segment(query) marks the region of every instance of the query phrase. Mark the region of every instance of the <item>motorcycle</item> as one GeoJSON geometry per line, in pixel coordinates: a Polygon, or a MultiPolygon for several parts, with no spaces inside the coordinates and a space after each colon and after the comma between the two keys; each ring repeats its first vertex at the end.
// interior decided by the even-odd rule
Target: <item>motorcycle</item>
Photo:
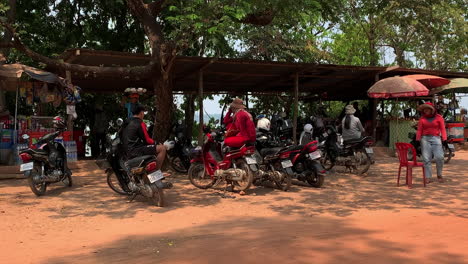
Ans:
{"type": "Polygon", "coordinates": [[[326,134],[328,135],[320,144],[323,154],[321,161],[323,166],[328,171],[336,165],[344,166],[351,171],[354,171],[358,174],[363,174],[367,172],[373,162],[373,150],[371,146],[374,144],[374,140],[370,137],[367,136],[362,138],[343,142],[341,135],[339,134],[334,126],[328,126],[326,134]]]}
{"type": "Polygon", "coordinates": [[[189,139],[186,139],[183,132],[183,126],[182,128],[180,120],[178,124],[174,129],[176,134],[172,140],[167,143],[172,145],[171,149],[167,152],[168,159],[171,166],[174,170],[180,173],[187,173],[191,165],[190,160],[190,152],[193,147],[189,139]]]}
{"type": "MultiPolygon", "coordinates": [[[[171,183],[163,182],[164,178],[163,174],[155,168],[157,168],[156,157],[153,155],[147,155],[134,158],[129,160],[125,160],[125,155],[122,142],[119,135],[113,139],[109,151],[104,159],[95,161],[97,165],[106,172],[108,185],[116,193],[123,195],[131,196],[131,201],[138,195],[144,196],[157,206],[163,207],[165,202],[163,189],[172,187],[171,183]]],[[[120,127],[124,122],[120,118],[117,123],[120,127]]]]}
{"type": "MultiPolygon", "coordinates": [[[[28,181],[30,187],[33,193],[38,196],[44,195],[49,184],[53,183],[62,182],[65,186],[70,187],[73,185],[72,178],[72,173],[67,164],[67,159],[65,147],[60,143],[54,141],[65,129],[64,122],[63,127],[59,127],[57,131],[46,135],[39,139],[37,143],[40,147],[36,149],[32,146],[29,148],[21,151],[19,155],[23,163],[20,167],[20,171],[23,172],[28,181]]],[[[23,140],[28,140],[29,136],[27,134],[23,135],[23,140]]],[[[64,121],[59,120],[60,123],[64,121]]]]}
{"type": "Polygon", "coordinates": [[[316,188],[322,187],[324,183],[326,172],[321,163],[320,164],[321,153],[318,147],[318,141],[312,141],[304,145],[293,145],[279,150],[280,157],[283,161],[282,164],[288,174],[292,175],[295,178],[300,181],[306,182],[316,188]],[[287,165],[293,165],[290,167],[287,165]]]}
{"type": "MultiPolygon", "coordinates": [[[[449,136],[445,142],[442,142],[442,145],[444,153],[444,163],[447,163],[446,164],[450,162],[451,158],[455,156],[455,148],[453,142],[453,136],[449,136]]],[[[416,155],[420,158],[422,154],[421,150],[421,146],[420,142],[416,140],[416,133],[414,132],[409,132],[407,137],[411,140],[410,143],[411,144],[415,147],[416,151],[416,155]]],[[[408,158],[409,160],[413,160],[413,155],[412,151],[408,151],[408,158]]]]}
{"type": "Polygon", "coordinates": [[[208,128],[203,131],[205,133],[203,146],[195,148],[192,152],[191,165],[188,172],[188,176],[191,183],[198,188],[205,189],[218,186],[223,180],[226,184],[225,190],[230,183],[233,188],[237,188],[242,192],[250,188],[254,177],[252,171],[258,170],[255,158],[252,156],[255,151],[255,146],[247,144],[239,148],[234,148],[226,147],[222,149],[221,142],[223,142],[221,132],[211,132],[208,128]]]}
{"type": "Polygon", "coordinates": [[[254,184],[266,182],[274,182],[279,189],[286,191],[290,188],[292,180],[292,174],[288,174],[285,170],[293,166],[289,159],[283,160],[280,158],[280,154],[284,147],[280,147],[279,144],[274,142],[271,133],[267,131],[260,131],[257,132],[256,149],[254,156],[258,164],[258,168],[255,173],[254,184]]]}

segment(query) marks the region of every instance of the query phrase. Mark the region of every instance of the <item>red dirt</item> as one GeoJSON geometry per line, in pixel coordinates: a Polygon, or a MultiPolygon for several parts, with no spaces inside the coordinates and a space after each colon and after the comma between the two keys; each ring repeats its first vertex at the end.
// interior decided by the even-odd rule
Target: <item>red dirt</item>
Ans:
{"type": "Polygon", "coordinates": [[[381,158],[365,178],[337,172],[327,178],[324,188],[318,189],[294,185],[289,192],[260,187],[250,190],[247,195],[229,194],[232,198],[221,198],[219,190],[199,190],[191,185],[184,175],[174,179],[175,188],[166,192],[168,203],[166,208],[156,208],[141,198],[127,204],[127,198],[114,194],[105,184],[105,174],[91,162],[78,162],[79,169],[74,172],[75,187],[68,189],[58,184],[53,185],[44,197],[36,198],[30,190],[25,180],[0,180],[0,263],[279,263],[467,263],[468,257],[466,238],[468,234],[468,190],[467,177],[468,151],[458,153],[445,170],[446,183],[432,183],[423,189],[420,169],[414,173],[414,188],[396,187],[396,158],[381,158]]]}

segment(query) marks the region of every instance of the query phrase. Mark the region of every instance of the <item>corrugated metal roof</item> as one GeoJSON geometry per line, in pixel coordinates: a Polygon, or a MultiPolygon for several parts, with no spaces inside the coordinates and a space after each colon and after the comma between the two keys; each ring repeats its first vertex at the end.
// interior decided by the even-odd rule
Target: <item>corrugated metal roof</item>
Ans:
{"type": "MultiPolygon", "coordinates": [[[[241,59],[209,58],[199,57],[177,57],[174,66],[174,91],[188,93],[197,91],[198,87],[197,72],[203,68],[204,76],[204,92],[209,93],[234,93],[243,94],[247,92],[267,94],[272,94],[292,91],[294,83],[294,75],[298,72],[300,77],[299,86],[300,92],[312,94],[322,94],[326,92],[331,99],[359,99],[367,98],[367,90],[375,82],[377,73],[382,78],[398,75],[403,75],[420,73],[436,75],[448,78],[468,77],[468,73],[424,70],[420,69],[409,69],[394,67],[368,67],[324,64],[279,62],[241,59]]],[[[150,59],[148,55],[121,52],[78,49],[71,49],[60,56],[65,62],[77,64],[96,66],[139,66],[146,65],[150,59]]],[[[86,91],[95,92],[119,92],[128,87],[144,87],[152,90],[152,82],[148,79],[137,79],[130,77],[115,76],[111,78],[92,75],[82,76],[72,73],[72,81],[86,91]]]]}

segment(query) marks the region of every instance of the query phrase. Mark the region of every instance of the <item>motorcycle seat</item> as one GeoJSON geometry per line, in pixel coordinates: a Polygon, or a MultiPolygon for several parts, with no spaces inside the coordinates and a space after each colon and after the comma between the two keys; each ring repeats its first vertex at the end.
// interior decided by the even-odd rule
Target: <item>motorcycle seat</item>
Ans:
{"type": "Polygon", "coordinates": [[[41,149],[27,149],[27,150],[20,152],[23,153],[27,153],[31,155],[35,155],[33,154],[40,155],[46,155],[49,153],[45,150],[41,149]]]}
{"type": "Polygon", "coordinates": [[[348,145],[360,143],[369,139],[371,138],[369,137],[363,137],[361,138],[353,139],[344,141],[344,143],[343,141],[344,145],[348,145]]]}
{"type": "Polygon", "coordinates": [[[279,153],[283,148],[281,147],[276,147],[274,148],[265,148],[260,150],[260,155],[263,157],[265,157],[269,155],[275,155],[279,153]]]}
{"type": "Polygon", "coordinates": [[[137,157],[129,160],[126,162],[126,166],[131,169],[139,166],[144,162],[149,160],[157,158],[153,155],[145,155],[143,156],[137,157]]]}
{"type": "Polygon", "coordinates": [[[293,145],[291,146],[287,147],[286,146],[285,151],[291,151],[300,150],[305,146],[299,145],[293,145]]]}
{"type": "Polygon", "coordinates": [[[255,146],[255,143],[253,142],[249,142],[245,143],[245,145],[241,147],[231,147],[229,146],[225,147],[225,152],[231,152],[239,150],[243,147],[255,146]]]}

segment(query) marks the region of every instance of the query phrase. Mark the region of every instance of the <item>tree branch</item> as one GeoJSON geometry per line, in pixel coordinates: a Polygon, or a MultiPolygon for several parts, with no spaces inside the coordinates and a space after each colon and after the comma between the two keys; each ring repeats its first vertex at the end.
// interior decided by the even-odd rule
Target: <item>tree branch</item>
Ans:
{"type": "Polygon", "coordinates": [[[147,66],[124,67],[110,67],[88,66],[76,64],[65,63],[65,62],[42,55],[32,50],[23,43],[16,32],[15,28],[3,20],[0,20],[0,24],[13,35],[13,42],[2,42],[0,45],[10,46],[16,49],[32,59],[41,63],[45,64],[49,67],[55,70],[68,71],[75,73],[80,73],[86,75],[115,76],[126,76],[134,78],[142,78],[150,75],[151,71],[154,66],[153,62],[150,62],[147,66]]]}
{"type": "Polygon", "coordinates": [[[265,26],[271,24],[275,16],[276,12],[272,9],[268,9],[263,11],[251,14],[249,14],[243,19],[239,21],[246,24],[250,24],[258,26],[265,26]]]}
{"type": "Polygon", "coordinates": [[[159,15],[161,12],[163,8],[164,3],[165,5],[166,0],[160,0],[148,4],[144,4],[147,9],[148,10],[149,10],[151,15],[155,17],[159,15]]]}

